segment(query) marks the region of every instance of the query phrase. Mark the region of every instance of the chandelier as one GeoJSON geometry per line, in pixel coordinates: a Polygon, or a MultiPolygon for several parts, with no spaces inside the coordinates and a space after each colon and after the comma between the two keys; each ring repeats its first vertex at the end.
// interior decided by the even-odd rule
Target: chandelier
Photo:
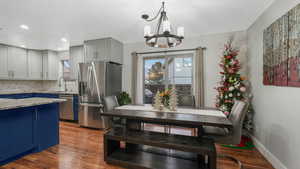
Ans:
{"type": "Polygon", "coordinates": [[[151,27],[148,25],[144,27],[144,38],[146,39],[146,43],[148,46],[160,48],[169,48],[174,47],[182,43],[182,41],[184,38],[184,27],[178,27],[177,30],[177,34],[172,34],[173,29],[172,29],[170,21],[168,19],[165,9],[165,4],[166,3],[162,2],[162,5],[158,12],[153,18],[149,18],[149,15],[145,14],[142,15],[142,18],[148,22],[152,22],[158,18],[158,22],[154,33],[151,33],[151,27]]]}

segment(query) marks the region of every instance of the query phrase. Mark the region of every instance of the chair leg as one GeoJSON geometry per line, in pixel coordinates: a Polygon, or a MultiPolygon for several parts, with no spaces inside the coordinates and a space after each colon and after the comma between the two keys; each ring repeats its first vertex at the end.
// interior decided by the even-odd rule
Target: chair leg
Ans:
{"type": "Polygon", "coordinates": [[[236,158],[229,155],[222,154],[218,154],[217,157],[220,158],[225,158],[230,160],[234,162],[238,165],[239,169],[243,169],[243,165],[242,162],[237,159],[236,158]]]}

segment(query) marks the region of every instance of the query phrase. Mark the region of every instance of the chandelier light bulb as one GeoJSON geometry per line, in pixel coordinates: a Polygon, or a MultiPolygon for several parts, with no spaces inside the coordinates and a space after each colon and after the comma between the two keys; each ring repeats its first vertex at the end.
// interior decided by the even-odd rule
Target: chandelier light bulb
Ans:
{"type": "Polygon", "coordinates": [[[151,27],[148,25],[144,27],[144,37],[149,37],[151,34],[151,27]]]}
{"type": "Polygon", "coordinates": [[[177,35],[181,37],[184,37],[184,27],[178,27],[177,30],[177,35]]]}

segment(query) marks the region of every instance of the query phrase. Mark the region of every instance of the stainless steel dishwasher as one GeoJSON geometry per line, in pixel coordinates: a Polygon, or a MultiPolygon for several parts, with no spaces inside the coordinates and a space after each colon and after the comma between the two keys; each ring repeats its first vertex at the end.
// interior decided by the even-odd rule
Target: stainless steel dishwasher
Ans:
{"type": "Polygon", "coordinates": [[[67,100],[66,102],[62,102],[60,105],[59,110],[60,108],[60,119],[63,120],[74,120],[73,102],[73,95],[67,94],[62,94],[58,96],[60,97],[59,98],[67,100]]]}

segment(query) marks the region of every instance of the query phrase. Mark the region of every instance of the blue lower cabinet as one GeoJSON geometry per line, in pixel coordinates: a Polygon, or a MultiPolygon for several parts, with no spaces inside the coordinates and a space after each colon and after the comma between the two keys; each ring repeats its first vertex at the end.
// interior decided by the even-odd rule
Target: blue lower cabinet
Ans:
{"type": "Polygon", "coordinates": [[[55,145],[59,144],[59,105],[60,104],[56,103],[54,104],[50,104],[39,106],[37,106],[37,145],[38,143],[37,151],[41,151],[55,145]]]}
{"type": "Polygon", "coordinates": [[[0,165],[16,159],[22,154],[27,154],[33,151],[36,145],[35,135],[36,121],[36,112],[34,107],[30,107],[26,108],[21,108],[17,109],[7,110],[0,111],[0,131],[1,135],[0,144],[0,165]]]}
{"type": "Polygon", "coordinates": [[[77,95],[74,95],[73,98],[73,109],[74,117],[74,121],[78,121],[78,118],[79,114],[78,116],[79,108],[79,100],[77,95]]]}
{"type": "Polygon", "coordinates": [[[44,150],[52,146],[59,144],[59,103],[53,103],[49,104],[31,107],[22,108],[6,110],[0,110],[0,131],[1,135],[0,142],[0,165],[2,165],[19,158],[30,153],[35,152],[39,152],[44,150]]]}
{"type": "Polygon", "coordinates": [[[34,97],[33,96],[33,94],[31,93],[27,93],[25,94],[14,94],[0,95],[0,98],[17,99],[21,99],[34,97]]]}
{"type": "Polygon", "coordinates": [[[57,94],[41,93],[36,93],[32,95],[34,96],[32,97],[38,97],[51,98],[59,98],[59,95],[57,94]]]}

